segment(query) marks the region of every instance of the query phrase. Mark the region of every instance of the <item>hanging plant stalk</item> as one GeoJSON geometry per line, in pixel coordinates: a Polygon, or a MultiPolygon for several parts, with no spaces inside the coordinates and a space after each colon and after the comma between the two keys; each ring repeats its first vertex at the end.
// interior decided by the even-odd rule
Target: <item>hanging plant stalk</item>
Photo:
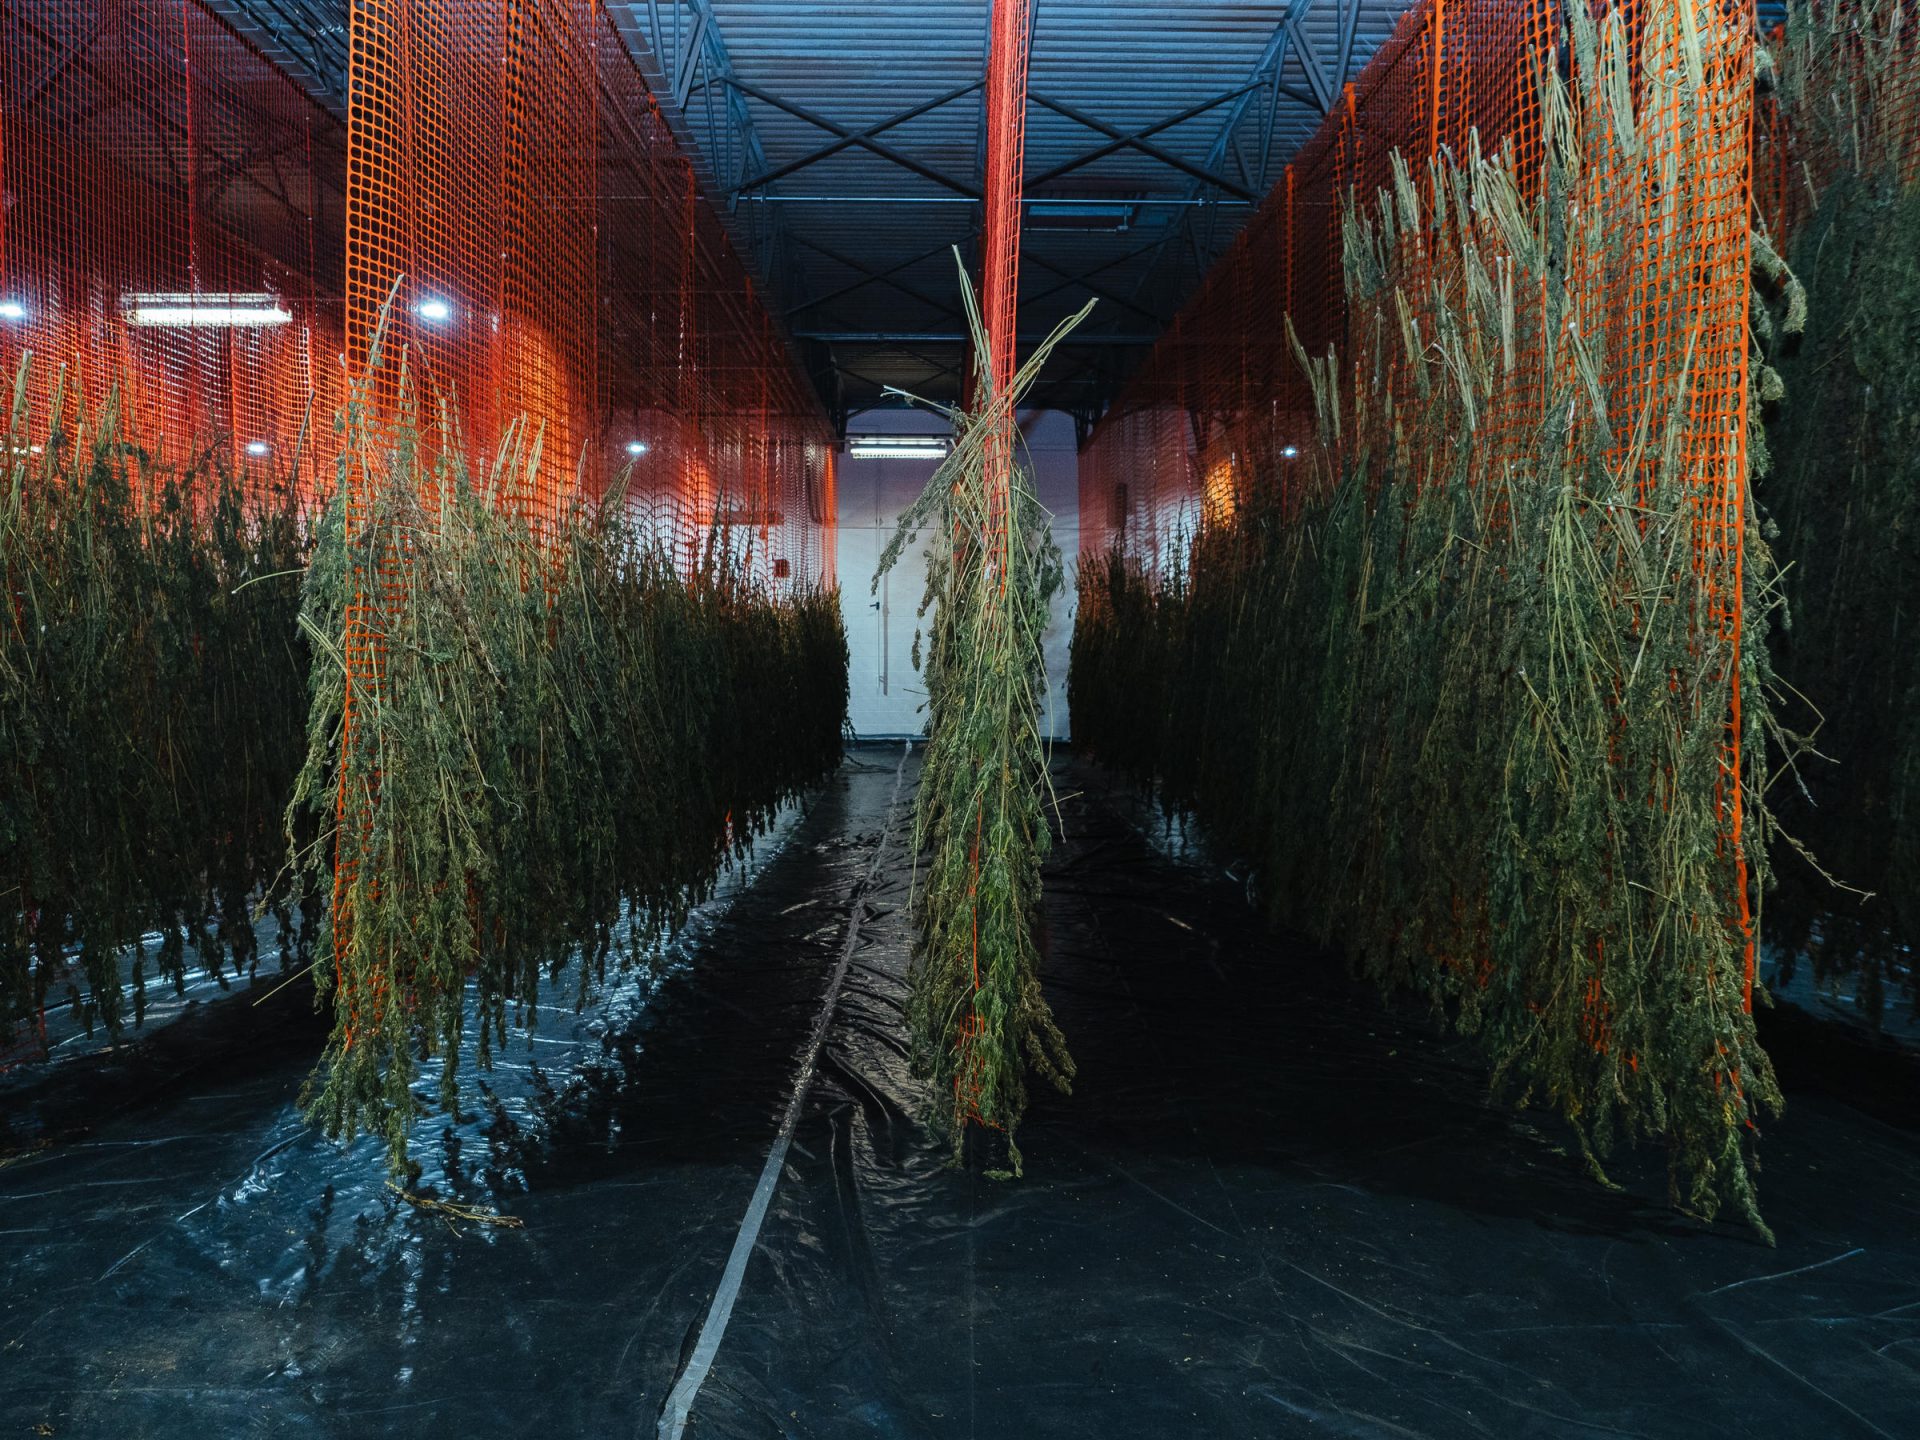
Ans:
{"type": "Polygon", "coordinates": [[[1038,977],[1041,868],[1049,847],[1047,753],[1039,722],[1046,687],[1042,638],[1064,569],[1027,466],[1014,454],[1015,408],[1060,340],[1090,312],[1091,304],[1058,328],[999,393],[984,358],[991,352],[971,285],[961,264],[960,282],[973,337],[977,389],[974,409],[933,406],[953,424],[954,447],[906,512],[879,562],[874,588],[921,531],[929,532],[927,584],[920,612],[931,628],[924,656],[916,639],[915,662],[926,678],[928,743],[915,803],[915,843],[922,858],[914,893],[919,932],[909,1011],[915,1070],[933,1083],[933,1123],[950,1138],[958,1160],[968,1125],[978,1123],[1005,1133],[1012,1174],[1022,1169],[1015,1133],[1027,1103],[1026,1073],[1030,1070],[1065,1093],[1075,1071],[1038,977]]]}
{"type": "Polygon", "coordinates": [[[1920,1014],[1920,970],[1912,956],[1920,937],[1920,649],[1914,645],[1912,599],[1920,590],[1920,550],[1913,535],[1920,510],[1920,50],[1912,6],[1888,0],[1832,0],[1817,7],[1794,2],[1778,59],[1773,142],[1786,179],[1775,216],[1785,258],[1766,267],[1773,304],[1757,311],[1774,375],[1767,429],[1773,464],[1758,486],[1759,499],[1778,526],[1790,625],[1776,634],[1777,661],[1822,755],[1776,789],[1785,828],[1821,859],[1819,867],[1783,858],[1777,935],[1785,962],[1810,956],[1818,980],[1846,979],[1864,1013],[1877,1022],[1889,995],[1901,995],[1920,1014]],[[1860,890],[1835,891],[1824,870],[1860,890]]]}
{"type": "Polygon", "coordinates": [[[405,1169],[419,1057],[443,1056],[441,1102],[455,1105],[457,1066],[470,1039],[482,1066],[505,1040],[510,1014],[532,1023],[541,986],[579,959],[578,1001],[608,964],[643,962],[788,802],[839,764],[847,658],[836,593],[820,589],[777,601],[749,578],[750,566],[717,531],[694,574],[678,575],[665,549],[633,527],[622,492],[543,518],[534,509],[541,440],[516,428],[484,468],[468,468],[450,406],[427,406],[402,365],[395,409],[376,425],[364,388],[345,412],[341,499],[329,514],[306,586],[301,622],[315,641],[306,759],[289,813],[324,816],[331,842],[304,857],[310,889],[332,895],[320,983],[336,1023],[309,1101],[330,1134],[379,1133],[396,1169],[405,1169]],[[351,730],[343,736],[350,623],[380,660],[353,678],[351,730]],[[352,484],[362,519],[349,531],[344,500],[352,484]]]}
{"type": "MultiPolygon", "coordinates": [[[[1618,188],[1652,146],[1632,129],[1630,48],[1617,13],[1596,27],[1572,6],[1576,88],[1544,79],[1545,156],[1525,173],[1511,151],[1437,159],[1421,179],[1397,163],[1395,185],[1344,223],[1350,353],[1295,357],[1310,378],[1320,430],[1308,500],[1283,503],[1281,475],[1259,476],[1230,515],[1204,523],[1176,577],[1155,585],[1119,555],[1084,568],[1073,656],[1073,726],[1079,742],[1200,813],[1229,845],[1254,860],[1273,916],[1335,941],[1382,987],[1420,992],[1484,1049],[1501,1094],[1551,1104],[1571,1125],[1596,1177],[1611,1149],[1644,1136],[1667,1142],[1674,1202],[1709,1218],[1725,1203],[1764,1234],[1752,1179],[1757,1124],[1781,1099],[1753,1026],[1749,923],[1766,875],[1765,755],[1773,695],[1763,639],[1775,598],[1767,547],[1743,520],[1745,481],[1719,453],[1703,464],[1693,415],[1720,392],[1684,333],[1645,371],[1634,343],[1609,344],[1613,278],[1634,274],[1649,317],[1688,316],[1725,228],[1687,186],[1711,184],[1710,66],[1676,87],[1678,153],[1649,220],[1618,188]],[[1743,769],[1728,773],[1736,715],[1743,769]]],[[[1677,21],[1671,4],[1648,16],[1645,45],[1677,21]]],[[[1731,283],[1747,283],[1742,250],[1731,283]]]]}
{"type": "Polygon", "coordinates": [[[92,413],[58,384],[45,417],[28,412],[30,357],[16,375],[0,461],[0,895],[0,1035],[36,1019],[50,993],[66,993],[84,1021],[118,1033],[128,1017],[142,1019],[149,980],[183,986],[190,955],[223,985],[256,967],[255,906],[278,914],[283,962],[298,960],[303,938],[288,909],[279,818],[301,755],[300,692],[307,657],[293,621],[309,540],[292,483],[236,473],[218,447],[172,456],[133,435],[114,395],[92,413]],[[158,933],[158,977],[148,974],[143,937],[158,933]]]}

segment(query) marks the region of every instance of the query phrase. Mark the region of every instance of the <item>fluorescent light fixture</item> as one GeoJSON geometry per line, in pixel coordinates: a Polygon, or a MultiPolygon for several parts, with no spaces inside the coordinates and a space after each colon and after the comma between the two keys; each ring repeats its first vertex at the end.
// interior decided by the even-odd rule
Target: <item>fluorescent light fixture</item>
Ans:
{"type": "Polygon", "coordinates": [[[122,299],[125,322],[134,327],[161,328],[229,328],[281,326],[293,318],[273,293],[130,293],[122,299]]]}
{"type": "Polygon", "coordinates": [[[651,448],[646,442],[635,440],[627,443],[625,447],[627,455],[638,457],[647,454],[651,448]]]}
{"type": "Polygon", "coordinates": [[[443,323],[452,319],[453,311],[449,302],[439,297],[429,297],[420,301],[415,308],[416,315],[421,319],[430,323],[443,323]]]}
{"type": "Polygon", "coordinates": [[[1130,229],[1135,215],[1135,207],[1130,203],[1090,201],[1030,200],[1027,206],[1026,220],[1029,228],[1119,232],[1130,229]]]}
{"type": "Polygon", "coordinates": [[[263,440],[255,440],[248,443],[245,447],[245,454],[254,457],[265,457],[271,453],[271,447],[269,443],[263,440]]]}
{"type": "Polygon", "coordinates": [[[938,460],[945,459],[951,444],[946,437],[930,435],[903,435],[870,435],[849,437],[849,453],[855,459],[889,459],[938,460]]]}
{"type": "Polygon", "coordinates": [[[1297,447],[1293,445],[1288,445],[1283,448],[1281,453],[1283,457],[1290,460],[1297,458],[1299,452],[1297,447]]]}
{"type": "Polygon", "coordinates": [[[0,300],[0,319],[9,322],[19,322],[26,320],[27,312],[25,305],[17,299],[0,300]]]}

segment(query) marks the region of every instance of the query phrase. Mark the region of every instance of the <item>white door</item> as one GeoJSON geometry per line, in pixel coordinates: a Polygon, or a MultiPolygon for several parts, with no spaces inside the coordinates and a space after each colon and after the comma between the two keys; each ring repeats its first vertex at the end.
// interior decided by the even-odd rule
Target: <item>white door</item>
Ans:
{"type": "MultiPolygon", "coordinates": [[[[925,688],[912,663],[913,638],[924,623],[918,613],[925,587],[925,537],[907,550],[893,570],[873,588],[878,560],[903,511],[919,496],[936,468],[934,460],[859,459],[843,453],[838,472],[838,571],[850,658],[849,722],[862,739],[923,735],[925,688]]],[[[1071,418],[1054,411],[1022,416],[1022,429],[1041,502],[1052,512],[1054,533],[1069,566],[1068,586],[1053,603],[1053,618],[1044,638],[1050,679],[1044,732],[1063,740],[1068,734],[1065,682],[1072,621],[1072,570],[1078,547],[1077,467],[1071,418]]],[[[936,428],[936,417],[904,411],[868,411],[849,420],[849,434],[923,433],[936,428]]]]}

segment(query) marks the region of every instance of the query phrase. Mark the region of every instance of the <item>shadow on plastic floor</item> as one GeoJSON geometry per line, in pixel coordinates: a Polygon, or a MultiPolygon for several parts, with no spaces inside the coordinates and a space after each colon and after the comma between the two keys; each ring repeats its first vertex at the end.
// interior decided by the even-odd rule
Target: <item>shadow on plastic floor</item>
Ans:
{"type": "Polygon", "coordinates": [[[247,995],[196,1008],[115,1048],[0,1085],[0,1435],[212,1437],[301,1433],[346,1436],[608,1436],[648,1432],[715,1280],[787,1096],[793,1054],[809,1029],[893,781],[897,747],[869,762],[858,755],[761,851],[752,885],[734,881],[732,900],[703,908],[658,968],[621,980],[579,1014],[564,984],[488,1073],[462,1076],[463,1116],[425,1119],[412,1149],[436,1192],[520,1217],[523,1230],[457,1224],[407,1206],[389,1191],[379,1144],[334,1145],[305,1127],[296,1102],[325,1035],[308,987],[292,986],[257,1007],[247,995]]]}
{"type": "MultiPolygon", "coordinates": [[[[1066,836],[1048,872],[1049,992],[1081,1067],[1075,1096],[1038,1095],[1022,1135],[1028,1177],[1004,1185],[952,1166],[922,1130],[902,1032],[911,864],[897,836],[887,853],[783,1179],[715,1364],[694,1404],[688,1437],[1649,1436],[1908,1436],[1920,1434],[1920,1138],[1824,1096],[1798,1094],[1765,1139],[1762,1201],[1782,1243],[1770,1251],[1731,1226],[1707,1231],[1665,1210],[1657,1157],[1620,1168],[1625,1194],[1594,1187],[1552,1126],[1492,1108],[1468,1052],[1346,980],[1338,960],[1264,930],[1203,846],[1150,843],[1137,799],[1063,763],[1066,836]]],[[[778,1121],[881,826],[899,750],[859,749],[730,906],[702,922],[671,969],[579,1015],[551,1006],[533,1048],[469,1083],[472,1116],[429,1124],[415,1150],[443,1191],[512,1212],[524,1230],[456,1229],[389,1196],[375,1147],[336,1147],[304,1130],[292,1105],[320,1038],[303,1000],[217,1013],[97,1064],[71,1099],[38,1112],[48,1145],[0,1167],[0,1434],[455,1436],[649,1436],[695,1338],[778,1121]]]]}
{"type": "Polygon", "coordinates": [[[1047,989],[1080,1066],[1075,1096],[1038,1095],[1021,1136],[1027,1178],[1003,1185],[945,1165],[912,1122],[922,1094],[906,1073],[899,1036],[908,932],[902,876],[845,1000],[793,1163],[689,1435],[993,1437],[1340,1436],[1912,1436],[1920,1433],[1920,1138],[1823,1098],[1790,1096],[1789,1116],[1765,1137],[1762,1201],[1782,1243],[1771,1251],[1732,1225],[1707,1230],[1666,1209],[1658,1156],[1620,1165],[1621,1194],[1593,1185],[1557,1128],[1486,1104],[1482,1072],[1464,1048],[1346,979],[1339,959],[1265,931],[1204,846],[1149,843],[1150,812],[1088,768],[1062,763],[1066,837],[1046,875],[1051,944],[1047,989]]]}

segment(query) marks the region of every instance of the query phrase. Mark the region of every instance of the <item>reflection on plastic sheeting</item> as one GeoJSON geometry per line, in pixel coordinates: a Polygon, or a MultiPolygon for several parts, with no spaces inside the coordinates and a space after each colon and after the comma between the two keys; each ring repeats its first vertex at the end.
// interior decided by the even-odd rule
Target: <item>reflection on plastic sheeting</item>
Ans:
{"type": "MultiPolygon", "coordinates": [[[[1810,1080],[1832,1057],[1784,1038],[1789,1113],[1768,1135],[1767,1202],[1782,1244],[1770,1251],[1730,1225],[1708,1231],[1666,1209],[1660,1156],[1648,1153],[1621,1194],[1594,1186],[1555,1127],[1491,1105],[1477,1061],[1430,1023],[1347,983],[1339,959],[1263,930],[1223,858],[1093,772],[1062,766],[1063,836],[1048,873],[1048,992],[1082,1067],[1073,1097],[1037,1093],[1022,1136],[1029,1178],[1004,1185],[952,1167],[917,1122],[927,1096],[909,1072],[903,1029],[911,870],[890,864],[867,895],[841,996],[769,1215],[687,1433],[704,1437],[1635,1436],[1908,1436],[1920,1431],[1920,1138],[1819,1093],[1810,1080]]],[[[65,1100],[38,1102],[47,1148],[17,1150],[0,1173],[0,1430],[77,1435],[607,1436],[650,1433],[689,1354],[772,1139],[882,824],[898,749],[859,750],[725,909],[704,911],[671,962],[581,1014],[553,1007],[490,1075],[467,1076],[462,1117],[421,1127],[415,1150],[437,1192],[512,1212],[523,1231],[448,1222],[388,1195],[377,1144],[338,1148],[307,1132],[292,1106],[325,1028],[292,989],[239,1017],[238,1002],[202,1007],[118,1050],[66,1068],[65,1100]]],[[[20,1091],[0,1088],[11,1123],[20,1091]]]]}

